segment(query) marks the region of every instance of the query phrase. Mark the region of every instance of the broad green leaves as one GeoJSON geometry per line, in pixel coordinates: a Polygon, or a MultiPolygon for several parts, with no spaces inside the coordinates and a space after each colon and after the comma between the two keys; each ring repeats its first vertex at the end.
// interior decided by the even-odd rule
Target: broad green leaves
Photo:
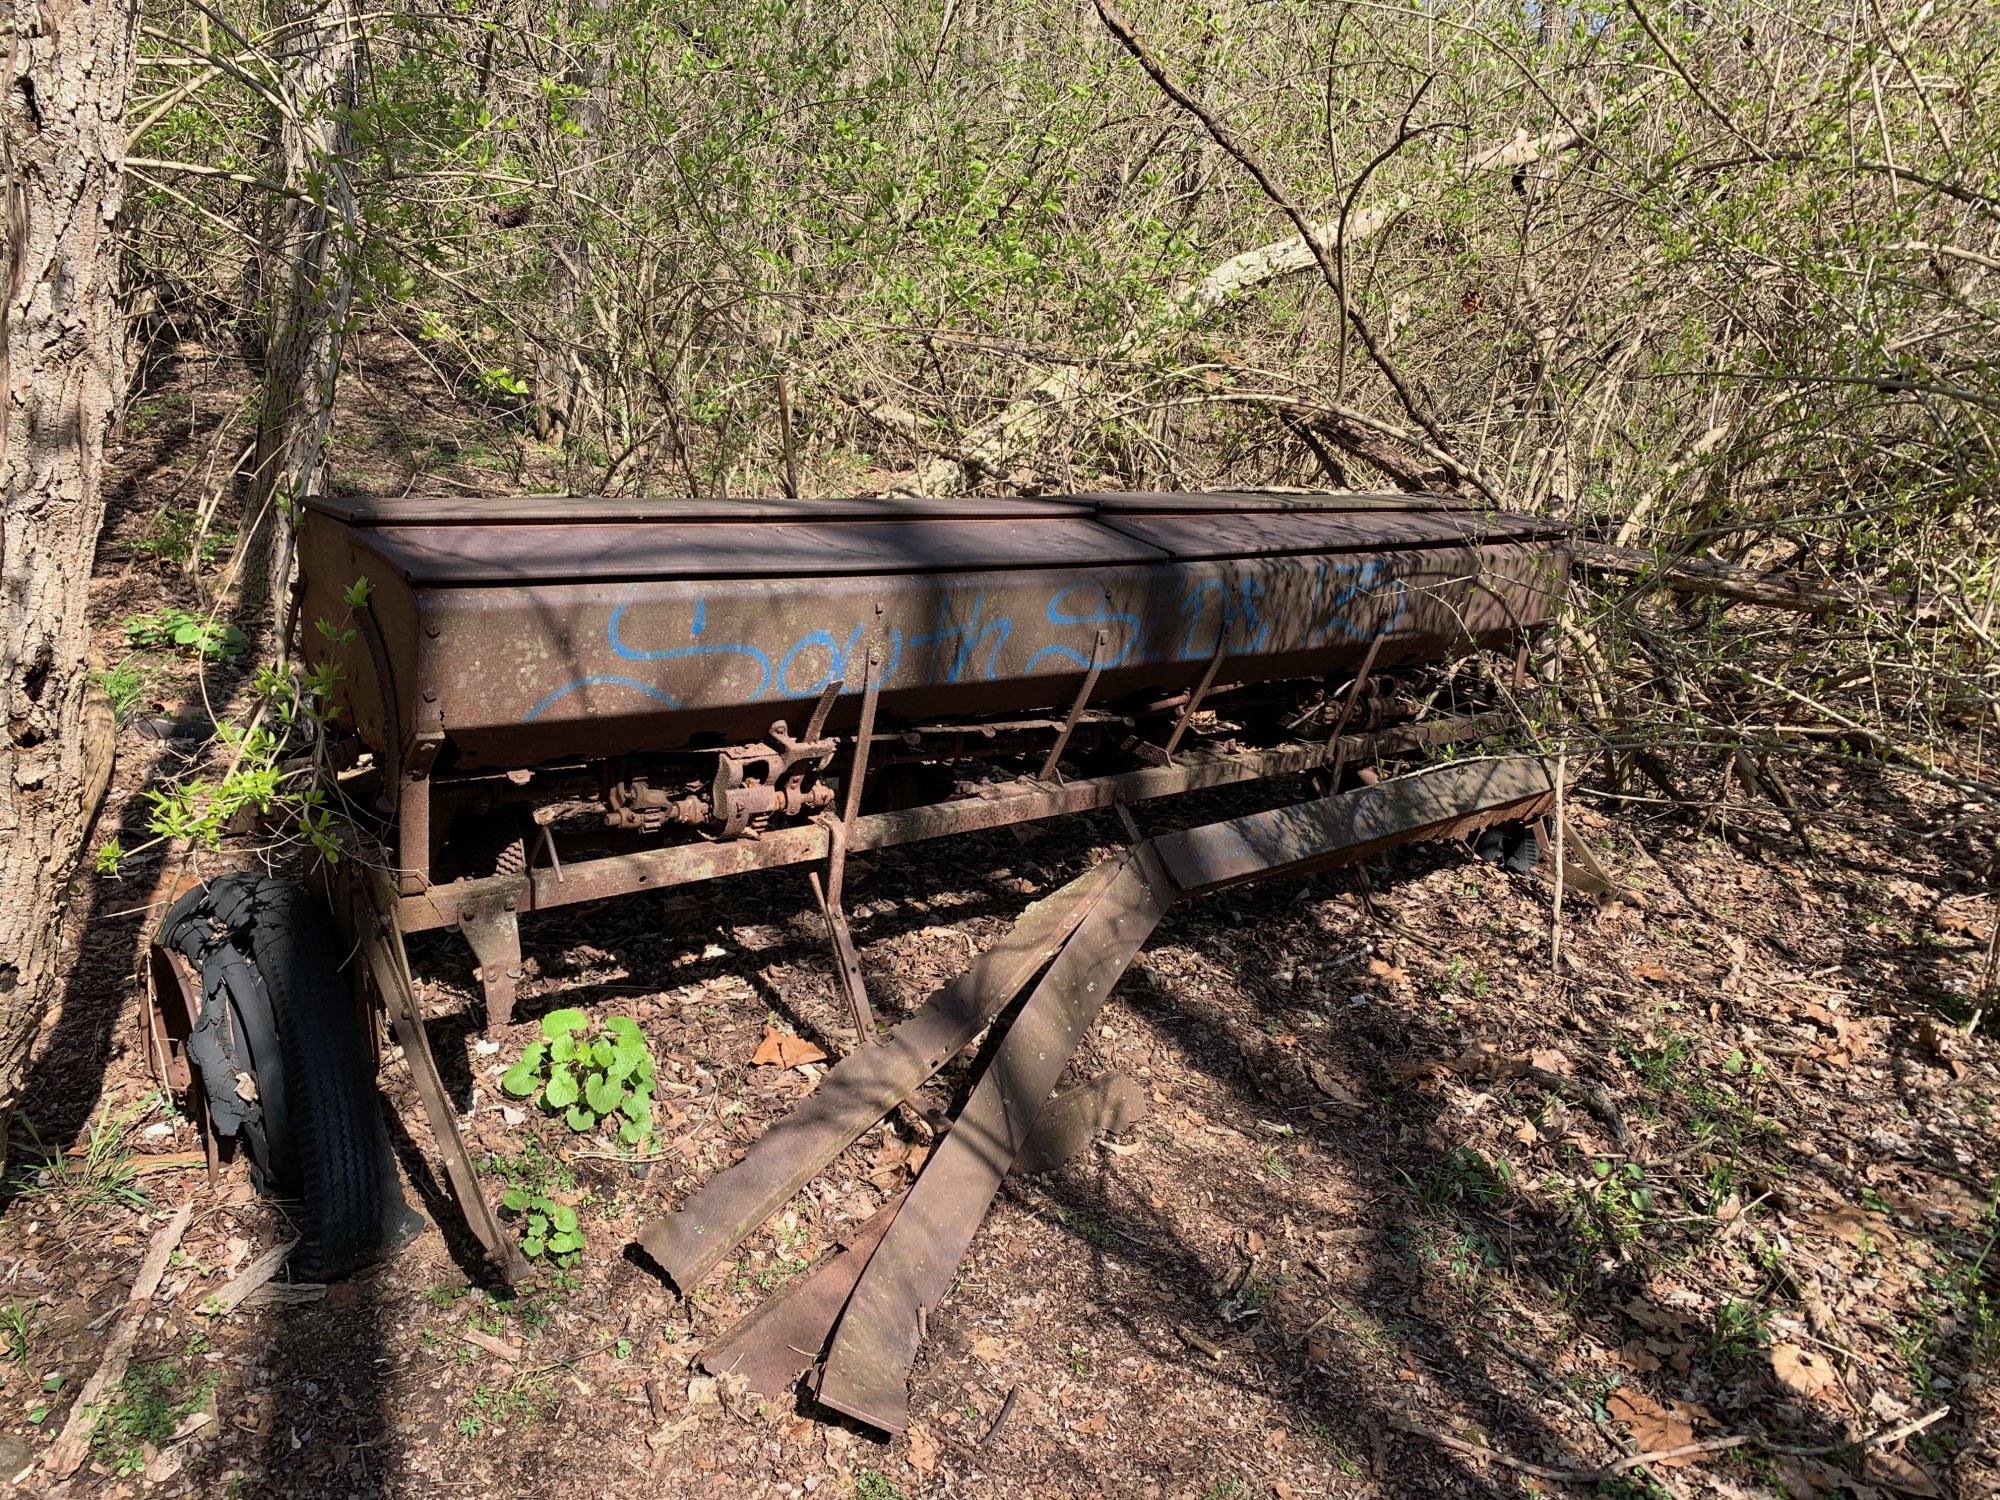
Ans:
{"type": "Polygon", "coordinates": [[[654,1065],[644,1034],[630,1017],[614,1016],[595,1029],[586,1011],[565,1007],[542,1017],[543,1040],[531,1043],[500,1080],[503,1091],[516,1098],[536,1098],[545,1112],[560,1116],[573,1131],[584,1134],[614,1121],[621,1144],[637,1147],[652,1136],[652,1101],[655,1085],[654,1065]]]}
{"type": "Polygon", "coordinates": [[[515,1187],[502,1196],[502,1209],[522,1219],[522,1252],[531,1259],[548,1257],[560,1265],[571,1264],[584,1247],[586,1242],[574,1207],[556,1201],[546,1195],[515,1187]]]}

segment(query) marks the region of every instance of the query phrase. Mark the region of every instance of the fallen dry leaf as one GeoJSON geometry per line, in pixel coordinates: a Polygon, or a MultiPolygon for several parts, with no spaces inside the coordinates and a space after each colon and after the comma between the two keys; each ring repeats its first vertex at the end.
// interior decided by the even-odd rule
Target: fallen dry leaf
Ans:
{"type": "Polygon", "coordinates": [[[1866,1249],[1879,1249],[1893,1243],[1896,1237],[1890,1219],[1880,1212],[1847,1206],[1835,1209],[1821,1210],[1809,1216],[1808,1222],[1821,1232],[1830,1234],[1850,1245],[1866,1249]]]}
{"type": "Polygon", "coordinates": [[[1770,1357],[1773,1372],[1781,1386],[1787,1391],[1803,1399],[1812,1400],[1836,1388],[1837,1378],[1829,1361],[1820,1354],[1796,1345],[1782,1343],[1772,1346],[1770,1357]]]}
{"type": "Polygon", "coordinates": [[[1638,963],[1630,966],[1628,972],[1635,977],[1658,983],[1671,982],[1672,976],[1668,970],[1661,965],[1653,963],[1638,963]]]}
{"type": "Polygon", "coordinates": [[[1306,1073],[1313,1086],[1335,1104],[1345,1108],[1362,1109],[1365,1103],[1327,1069],[1316,1061],[1307,1061],[1306,1073]]]}
{"type": "Polygon", "coordinates": [[[1867,1476],[1871,1481],[1888,1486],[1906,1494],[1924,1497],[1940,1497],[1942,1492],[1924,1469],[1909,1459],[1880,1452],[1871,1452],[1867,1465],[1867,1476]]]}
{"type": "Polygon", "coordinates": [[[1528,1058],[1528,1062],[1531,1067],[1543,1071],[1567,1076],[1573,1073],[1573,1067],[1565,1053],[1559,1049],[1549,1048],[1533,1051],[1528,1058]]]}
{"type": "MultiPolygon", "coordinates": [[[[1624,1423],[1643,1453],[1663,1452],[1690,1444],[1695,1440],[1694,1428],[1689,1422],[1660,1405],[1642,1391],[1621,1386],[1606,1399],[1606,1409],[1613,1418],[1624,1423]]],[[[1677,1467],[1692,1462],[1699,1455],[1686,1455],[1681,1457],[1656,1461],[1662,1466],[1677,1467]]]]}
{"type": "Polygon", "coordinates": [[[767,1024],[763,1038],[750,1060],[753,1066],[777,1066],[781,1068],[796,1068],[803,1064],[824,1061],[828,1055],[812,1043],[767,1024]]]}
{"type": "Polygon", "coordinates": [[[906,1462],[920,1475],[928,1476],[936,1469],[940,1452],[938,1443],[920,1426],[913,1424],[907,1428],[906,1462]]]}
{"type": "Polygon", "coordinates": [[[1615,1362],[1635,1373],[1648,1373],[1660,1369],[1660,1360],[1640,1342],[1635,1340],[1624,1343],[1612,1357],[1615,1362]]]}
{"type": "Polygon", "coordinates": [[[970,1351],[975,1359],[985,1364],[996,1365],[1004,1359],[1007,1353],[1007,1345],[997,1338],[985,1335],[973,1338],[970,1347],[970,1351]]]}

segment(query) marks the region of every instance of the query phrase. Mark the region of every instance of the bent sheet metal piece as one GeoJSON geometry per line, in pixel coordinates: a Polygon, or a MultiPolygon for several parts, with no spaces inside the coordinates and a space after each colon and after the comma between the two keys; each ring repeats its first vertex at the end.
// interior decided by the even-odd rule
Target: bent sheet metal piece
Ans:
{"type": "Polygon", "coordinates": [[[1325,868],[1397,843],[1538,815],[1554,800],[1549,771],[1538,759],[1514,759],[1452,766],[1309,803],[1161,836],[1137,845],[1117,881],[1078,927],[1020,1011],[959,1117],[932,1156],[861,1276],[833,1338],[817,1393],[824,1405],[888,1431],[902,1431],[908,1420],[907,1380],[926,1315],[947,1291],[999,1185],[1027,1141],[1029,1129],[1109,992],[1174,899],[1256,880],[1325,868]]]}
{"type": "Polygon", "coordinates": [[[1127,861],[1123,856],[1110,859],[1028,908],[1010,932],[873,1047],[856,1050],[832,1068],[807,1100],[758,1139],[741,1162],[714,1177],[678,1212],[657,1217],[640,1232],[638,1243],[683,1294],[847,1146],[891,1111],[991,1023],[1089,915],[1127,861]]]}
{"type": "MultiPolygon", "coordinates": [[[[750,1390],[771,1400],[787,1395],[819,1358],[867,1264],[907,1195],[900,1192],[838,1243],[839,1247],[708,1346],[699,1361],[708,1373],[743,1377],[750,1390]]],[[[1098,1135],[1138,1123],[1147,1114],[1147,1098],[1136,1078],[1111,1071],[1057,1097],[1043,1110],[1013,1168],[1018,1176],[1053,1170],[1086,1147],[1098,1135]]]]}

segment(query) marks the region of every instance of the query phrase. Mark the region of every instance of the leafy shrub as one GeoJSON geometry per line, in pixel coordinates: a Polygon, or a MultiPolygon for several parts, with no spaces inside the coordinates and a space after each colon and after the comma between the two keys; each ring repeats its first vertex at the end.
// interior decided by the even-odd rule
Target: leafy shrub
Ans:
{"type": "Polygon", "coordinates": [[[616,1015],[596,1029],[582,1009],[566,1008],[550,1012],[541,1021],[544,1040],[532,1043],[501,1081],[504,1090],[517,1098],[537,1097],[544,1111],[562,1116],[573,1131],[587,1132],[616,1117],[620,1141],[635,1147],[652,1136],[652,1099],[655,1075],[650,1049],[636,1021],[616,1015]]]}
{"type": "Polygon", "coordinates": [[[531,1259],[546,1257],[561,1266],[573,1265],[586,1243],[575,1208],[556,1202],[545,1195],[517,1188],[508,1190],[502,1197],[503,1209],[523,1217],[522,1252],[531,1259]]]}
{"type": "Polygon", "coordinates": [[[242,631],[215,618],[199,616],[178,608],[167,608],[129,617],[123,623],[124,634],[133,646],[144,649],[179,649],[205,660],[221,660],[239,656],[248,642],[242,631]]]}

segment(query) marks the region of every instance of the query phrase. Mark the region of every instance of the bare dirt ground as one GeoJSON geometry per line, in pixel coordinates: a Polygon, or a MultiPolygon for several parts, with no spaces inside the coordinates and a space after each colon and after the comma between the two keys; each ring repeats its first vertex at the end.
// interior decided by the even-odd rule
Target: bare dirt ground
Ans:
{"type": "MultiPolygon", "coordinates": [[[[699,1373],[700,1350],[909,1180],[925,1131],[909,1113],[867,1136],[681,1304],[627,1247],[637,1224],[727,1163],[814,1084],[810,1071],[749,1065],[768,1023],[838,1051],[839,1012],[805,883],[779,874],[530,922],[521,1024],[481,1038],[468,954],[451,934],[411,945],[436,1045],[486,1173],[574,1205],[589,1247],[560,1285],[511,1299],[481,1273],[435,1189],[439,1174],[402,1068],[383,1072],[413,1193],[442,1225],[371,1273],[211,1318],[202,1301],[288,1230],[237,1163],[208,1185],[194,1132],[157,1101],[137,1044],[137,951],[183,867],[156,855],[78,884],[76,969],[44,1036],[0,1218],[0,1482],[47,1490],[32,1469],[100,1356],[151,1232],[183,1201],[196,1211],[84,1469],[54,1493],[80,1495],[949,1496],[1952,1495],[2000,1493],[1993,1385],[2000,1052],[1973,1022],[1993,943],[1994,897],[1937,828],[1950,809],[1908,784],[1855,781],[1809,856],[1778,821],[1707,828],[1574,798],[1574,823],[1636,898],[1603,910],[1569,899],[1556,961],[1548,875],[1506,876],[1453,845],[1402,849],[1349,873],[1266,886],[1178,907],[1117,988],[1074,1071],[1131,1071],[1151,1096],[1150,1118],[1043,1178],[1009,1181],[936,1318],[913,1379],[912,1433],[888,1444],[799,1400],[761,1402],[699,1373]],[[640,1167],[501,1096],[497,1082],[551,1007],[574,1004],[641,1023],[662,1075],[659,1156],[640,1167]],[[1700,1449],[1604,1474],[1636,1452],[1700,1449]]],[[[1123,839],[1111,819],[919,847],[855,873],[853,917],[864,966],[889,1015],[916,1004],[1025,907],[1123,839]]],[[[201,604],[195,585],[145,544],[241,445],[241,392],[222,366],[194,361],[137,407],[95,597],[107,662],[123,659],[130,614],[201,604]]],[[[352,393],[346,478],[392,491],[416,481],[505,490],[521,466],[412,362],[385,358],[352,393]]],[[[99,836],[143,843],[144,789],[191,750],[132,723],[99,836]]],[[[198,699],[190,665],[162,654],[147,687],[169,714],[198,699]]],[[[1244,809],[1217,798],[1139,810],[1147,833],[1244,809]]],[[[947,1109],[967,1084],[957,1064],[921,1101],[947,1109]]]]}

